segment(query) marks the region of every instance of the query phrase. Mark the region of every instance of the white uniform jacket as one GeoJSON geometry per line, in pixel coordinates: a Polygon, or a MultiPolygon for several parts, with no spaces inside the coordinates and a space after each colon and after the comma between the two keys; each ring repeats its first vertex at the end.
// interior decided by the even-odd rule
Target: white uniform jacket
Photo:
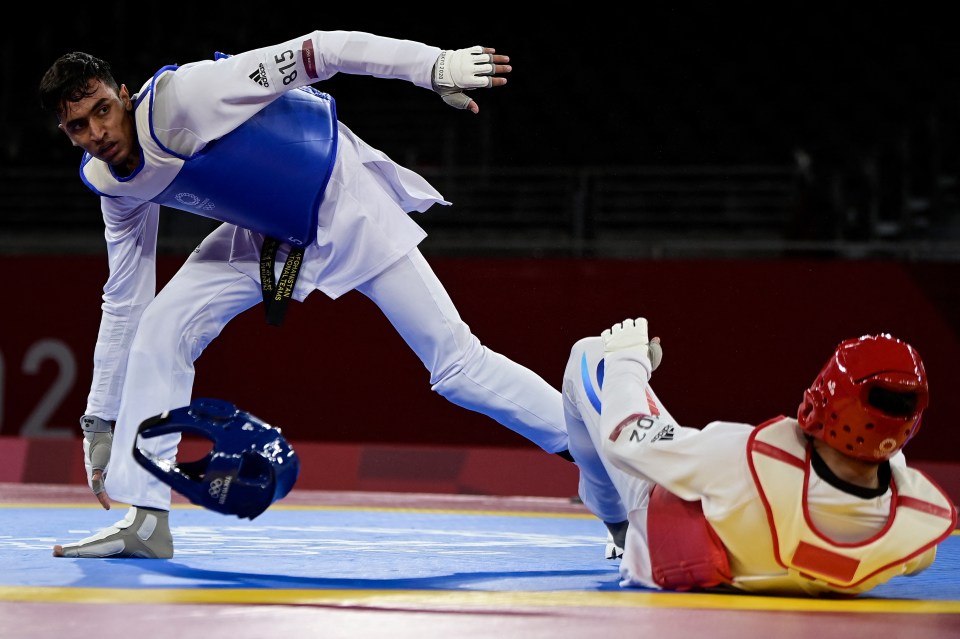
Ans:
{"type": "MultiPolygon", "coordinates": [[[[891,458],[891,488],[878,497],[864,498],[839,489],[818,476],[811,468],[808,443],[793,418],[780,418],[763,427],[717,420],[700,429],[678,426],[649,386],[650,364],[643,349],[629,349],[604,356],[601,338],[587,338],[574,345],[564,376],[564,400],[572,452],[581,469],[580,493],[586,506],[605,522],[630,521],[620,567],[621,585],[658,588],[656,558],[649,555],[648,518],[653,516],[651,493],[657,484],[686,502],[699,502],[703,517],[726,551],[733,588],[785,595],[857,594],[896,576],[918,573],[934,562],[937,544],[950,534],[956,523],[956,509],[940,488],[916,470],[908,468],[902,452],[891,458]],[[588,431],[596,464],[578,431],[588,431]]],[[[674,545],[704,537],[673,529],[674,545]]],[[[703,555],[700,547],[685,556],[703,555]]]]}
{"type": "MultiPolygon", "coordinates": [[[[195,62],[169,68],[146,82],[138,95],[151,97],[151,109],[138,104],[135,114],[143,164],[130,176],[117,176],[107,164],[93,158],[82,166],[84,181],[104,194],[101,200],[109,262],[109,277],[104,287],[101,324],[95,350],[93,380],[85,412],[110,420],[117,417],[129,348],[143,311],[156,294],[156,258],[159,204],[150,201],[169,185],[184,161],[250,119],[284,93],[330,78],[339,72],[405,80],[430,90],[432,67],[441,49],[411,41],[386,38],[360,32],[316,31],[287,42],[222,58],[195,62]]],[[[405,212],[424,211],[434,204],[449,204],[427,181],[364,142],[342,123],[338,123],[337,157],[319,212],[317,238],[308,248],[293,298],[301,301],[316,287],[334,299],[378,274],[418,245],[427,234],[405,212]],[[392,201],[378,204],[379,194],[340,192],[343,172],[368,171],[392,201]]],[[[247,230],[237,229],[236,253],[260,246],[247,230]]],[[[259,280],[256,261],[237,259],[237,268],[259,280]]],[[[277,261],[282,265],[285,249],[280,250],[277,261]]]]}

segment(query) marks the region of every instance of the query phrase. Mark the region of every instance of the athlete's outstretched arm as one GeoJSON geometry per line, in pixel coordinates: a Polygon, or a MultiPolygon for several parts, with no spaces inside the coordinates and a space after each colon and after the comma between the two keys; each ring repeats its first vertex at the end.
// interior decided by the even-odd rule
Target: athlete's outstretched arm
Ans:
{"type": "Polygon", "coordinates": [[[188,134],[200,142],[209,142],[226,134],[285,92],[324,81],[339,73],[344,73],[402,80],[439,93],[446,104],[477,113],[480,107],[465,92],[480,88],[501,87],[507,82],[503,75],[512,71],[508,56],[497,54],[493,48],[477,46],[456,50],[446,50],[414,41],[390,38],[357,31],[315,31],[282,43],[220,57],[186,64],[158,76],[155,94],[155,127],[163,140],[188,134]]]}

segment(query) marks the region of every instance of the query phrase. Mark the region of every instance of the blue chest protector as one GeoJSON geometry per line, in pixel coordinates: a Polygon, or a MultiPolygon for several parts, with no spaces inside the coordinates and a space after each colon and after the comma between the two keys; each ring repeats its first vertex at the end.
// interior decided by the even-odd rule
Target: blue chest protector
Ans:
{"type": "Polygon", "coordinates": [[[288,91],[232,132],[211,143],[193,157],[183,157],[184,165],[171,183],[151,200],[159,204],[233,224],[297,246],[304,246],[316,240],[318,209],[336,158],[337,126],[335,103],[332,97],[311,89],[288,91]]]}

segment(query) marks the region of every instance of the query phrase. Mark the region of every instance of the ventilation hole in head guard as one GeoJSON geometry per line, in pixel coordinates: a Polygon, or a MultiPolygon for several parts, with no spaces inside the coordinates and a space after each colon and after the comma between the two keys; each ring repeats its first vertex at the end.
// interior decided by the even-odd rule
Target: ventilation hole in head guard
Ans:
{"type": "Polygon", "coordinates": [[[269,480],[271,470],[269,461],[260,455],[251,453],[244,453],[241,458],[241,462],[237,474],[238,479],[252,483],[263,483],[269,480]]]}

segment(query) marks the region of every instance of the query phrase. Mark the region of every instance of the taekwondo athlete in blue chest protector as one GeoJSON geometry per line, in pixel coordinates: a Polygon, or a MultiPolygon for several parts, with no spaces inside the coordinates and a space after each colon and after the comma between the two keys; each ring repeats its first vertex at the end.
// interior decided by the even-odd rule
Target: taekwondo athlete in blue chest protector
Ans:
{"type": "MultiPolygon", "coordinates": [[[[316,289],[335,299],[354,289],[372,300],[429,371],[431,388],[455,404],[488,416],[550,452],[569,458],[560,392],[534,373],[482,344],[459,315],[455,305],[417,247],[427,235],[409,214],[448,203],[426,180],[369,145],[337,119],[334,99],[309,86],[341,73],[400,79],[438,93],[450,107],[480,112],[468,91],[504,86],[510,58],[482,46],[452,50],[360,32],[315,31],[276,45],[177,66],[163,67],[134,93],[114,80],[108,63],[83,52],[66,53],[49,68],[40,82],[41,105],[56,115],[61,131],[84,152],[80,178],[100,198],[110,270],[102,298],[102,317],[96,345],[92,383],[82,423],[85,462],[90,486],[106,509],[114,499],[132,505],[123,520],[87,539],[54,547],[55,556],[82,557],[173,556],[169,527],[170,487],[137,465],[132,454],[139,425],[147,419],[190,404],[195,373],[194,362],[234,316],[264,301],[269,322],[281,323],[288,299],[300,301],[316,289]],[[222,221],[159,293],[155,291],[158,217],[161,204],[222,221]]],[[[151,459],[175,459],[179,433],[140,439],[140,446],[151,459]]]]}

